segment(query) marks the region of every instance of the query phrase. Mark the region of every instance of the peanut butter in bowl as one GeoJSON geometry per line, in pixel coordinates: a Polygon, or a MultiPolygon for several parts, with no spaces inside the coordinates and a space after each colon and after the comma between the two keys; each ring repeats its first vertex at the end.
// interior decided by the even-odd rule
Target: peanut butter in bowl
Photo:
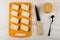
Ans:
{"type": "Polygon", "coordinates": [[[51,13],[53,11],[53,7],[52,3],[48,2],[47,2],[43,4],[41,9],[43,9],[41,10],[47,14],[51,13]]]}

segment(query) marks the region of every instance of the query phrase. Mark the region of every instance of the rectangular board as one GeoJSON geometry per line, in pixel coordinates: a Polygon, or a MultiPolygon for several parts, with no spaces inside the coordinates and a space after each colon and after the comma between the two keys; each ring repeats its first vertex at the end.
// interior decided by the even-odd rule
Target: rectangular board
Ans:
{"type": "Polygon", "coordinates": [[[9,24],[8,25],[9,25],[9,36],[12,36],[12,37],[23,38],[23,37],[27,37],[31,35],[31,24],[33,23],[31,22],[31,16],[32,15],[31,12],[33,11],[31,10],[31,3],[30,2],[12,2],[9,4],[9,24]],[[22,18],[24,18],[28,20],[26,24],[25,20],[23,20],[23,22],[21,22],[22,18]],[[27,14],[25,14],[23,16],[22,11],[23,11],[27,14]],[[14,24],[12,27],[12,28],[10,28],[11,27],[11,24],[14,24]],[[25,25],[26,25],[21,27],[22,24],[25,25]],[[13,12],[11,13],[12,10],[16,12],[13,12]],[[26,7],[29,7],[26,9],[26,7]],[[13,20],[11,20],[12,18],[13,20]],[[25,23],[23,23],[24,21],[25,23]],[[14,20],[16,20],[14,21],[14,20]],[[16,25],[18,25],[16,26],[16,25]],[[14,28],[12,29],[12,28],[14,28]],[[21,29],[21,28],[23,28],[21,29]],[[25,8],[24,7],[25,7],[25,8]],[[26,10],[25,9],[26,9],[26,10]],[[15,13],[15,14],[14,13],[15,13]],[[29,14],[28,13],[29,13],[29,14]],[[22,15],[21,15],[22,14],[22,15]],[[28,16],[27,15],[28,15],[28,16]],[[28,21],[29,21],[29,22],[28,21]],[[15,26],[15,27],[14,26],[15,26]],[[17,28],[17,29],[16,29],[17,28]],[[16,29],[16,30],[15,29],[16,29]],[[28,30],[29,29],[29,30],[28,30]]]}

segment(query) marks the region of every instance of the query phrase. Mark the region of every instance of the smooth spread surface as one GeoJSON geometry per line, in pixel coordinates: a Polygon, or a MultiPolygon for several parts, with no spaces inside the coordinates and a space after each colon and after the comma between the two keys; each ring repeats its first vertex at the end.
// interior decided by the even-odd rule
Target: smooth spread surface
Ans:
{"type": "Polygon", "coordinates": [[[12,4],[12,9],[17,10],[19,9],[19,6],[15,4],[12,4]]]}
{"type": "Polygon", "coordinates": [[[42,7],[42,11],[46,13],[47,14],[48,14],[53,11],[53,7],[52,3],[47,2],[43,4],[42,7]]]}
{"type": "Polygon", "coordinates": [[[11,15],[16,16],[18,16],[18,12],[17,12],[13,10],[11,11],[11,15]]]}
{"type": "Polygon", "coordinates": [[[19,21],[20,20],[14,17],[11,17],[10,21],[16,23],[17,25],[19,21]]]}
{"type": "Polygon", "coordinates": [[[22,11],[21,15],[28,18],[30,14],[28,13],[30,12],[22,11]]]}
{"type": "Polygon", "coordinates": [[[13,24],[11,24],[10,28],[15,29],[13,30],[18,30],[19,27],[17,25],[13,24]]]}
{"type": "Polygon", "coordinates": [[[24,18],[22,18],[21,21],[22,23],[29,24],[29,20],[24,18]]]}
{"type": "Polygon", "coordinates": [[[29,28],[25,25],[22,24],[20,28],[21,29],[25,31],[28,31],[29,28]]]}
{"type": "Polygon", "coordinates": [[[29,10],[29,6],[25,4],[21,4],[21,8],[28,11],[29,10]]]}

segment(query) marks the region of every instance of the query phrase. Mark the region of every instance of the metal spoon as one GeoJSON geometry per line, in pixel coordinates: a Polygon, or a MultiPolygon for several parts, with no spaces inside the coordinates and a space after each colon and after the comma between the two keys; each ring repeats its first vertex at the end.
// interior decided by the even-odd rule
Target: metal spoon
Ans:
{"type": "Polygon", "coordinates": [[[53,15],[49,18],[52,19],[50,23],[50,28],[49,29],[48,36],[50,36],[51,30],[51,26],[54,20],[55,16],[53,15]]]}

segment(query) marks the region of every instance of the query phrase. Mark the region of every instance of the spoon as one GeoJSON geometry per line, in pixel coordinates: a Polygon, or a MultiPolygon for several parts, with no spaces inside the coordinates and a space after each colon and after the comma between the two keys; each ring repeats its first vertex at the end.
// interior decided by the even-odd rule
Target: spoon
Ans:
{"type": "Polygon", "coordinates": [[[51,15],[50,20],[51,18],[50,26],[48,34],[48,36],[50,36],[51,30],[51,26],[54,20],[55,16],[53,15],[51,15]]]}

